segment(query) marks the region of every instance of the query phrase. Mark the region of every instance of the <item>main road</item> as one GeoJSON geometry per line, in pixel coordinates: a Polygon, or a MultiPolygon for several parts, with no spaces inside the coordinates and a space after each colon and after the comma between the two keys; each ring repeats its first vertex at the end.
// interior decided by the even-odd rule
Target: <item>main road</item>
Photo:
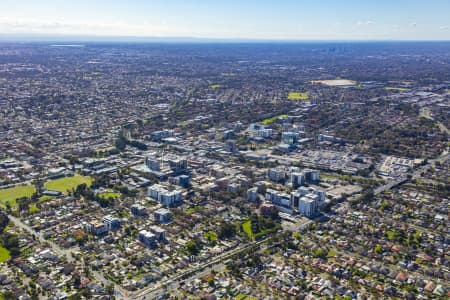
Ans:
{"type": "MultiPolygon", "coordinates": [[[[223,262],[237,254],[244,252],[252,247],[260,245],[268,241],[270,237],[266,238],[266,239],[248,244],[219,256],[211,261],[195,267],[192,270],[186,271],[173,277],[173,278],[164,280],[160,282],[155,286],[145,288],[129,294],[130,299],[140,298],[141,299],[154,299],[163,296],[166,288],[175,289],[180,286],[180,281],[187,276],[192,275],[188,278],[197,278],[202,275],[205,271],[210,271],[214,266],[219,267],[223,267],[223,262]]],[[[396,186],[408,180],[408,174],[415,178],[425,171],[432,167],[437,161],[442,162],[448,159],[450,155],[446,150],[437,158],[429,161],[427,164],[416,169],[396,180],[387,183],[373,190],[375,195],[379,194],[396,186]]],[[[301,225],[305,228],[307,226],[313,221],[309,221],[301,225]]]]}
{"type": "MultiPolygon", "coordinates": [[[[131,299],[156,299],[164,295],[164,290],[168,287],[173,290],[179,287],[182,280],[188,281],[210,273],[214,269],[224,269],[224,262],[238,254],[242,253],[253,248],[253,247],[260,246],[268,242],[273,236],[269,236],[262,240],[249,243],[238,248],[222,254],[210,261],[202,264],[182,273],[177,275],[170,279],[159,282],[156,286],[145,288],[130,294],[131,299]],[[189,278],[185,279],[187,275],[189,278]]],[[[302,224],[301,227],[304,228],[312,223],[314,221],[310,220],[302,224]]],[[[256,251],[260,251],[266,249],[270,246],[261,247],[256,251]]]]}
{"type": "MultiPolygon", "coordinates": [[[[79,251],[79,248],[64,249],[59,246],[55,243],[51,241],[44,238],[42,233],[38,233],[32,228],[28,225],[23,222],[19,219],[10,214],[9,213],[8,217],[11,222],[16,226],[22,229],[38,239],[42,244],[47,244],[52,250],[55,253],[59,256],[65,257],[69,263],[77,263],[77,259],[72,255],[73,251],[79,251]]],[[[106,285],[114,285],[116,291],[123,295],[127,295],[128,292],[118,285],[106,279],[101,273],[94,270],[90,270],[96,280],[106,285]]]]}
{"type": "Polygon", "coordinates": [[[38,239],[42,244],[48,244],[57,255],[66,257],[67,261],[70,262],[75,262],[75,259],[72,254],[73,248],[71,249],[63,249],[53,242],[44,238],[42,233],[38,233],[32,228],[28,225],[24,223],[19,219],[9,214],[8,217],[11,222],[18,227],[22,229],[38,239]]]}
{"type": "Polygon", "coordinates": [[[408,180],[408,175],[410,175],[412,179],[415,179],[419,177],[421,173],[427,171],[437,162],[442,163],[450,158],[450,156],[449,152],[445,151],[442,152],[440,156],[434,159],[429,160],[427,164],[421,166],[416,169],[411,171],[403,176],[395,180],[389,182],[375,189],[374,190],[374,195],[376,195],[388,190],[398,185],[403,183],[408,180]]]}
{"type": "MultiPolygon", "coordinates": [[[[222,254],[215,258],[198,266],[193,267],[193,269],[185,271],[180,274],[176,275],[170,279],[166,279],[160,282],[156,286],[152,286],[133,292],[127,291],[120,286],[108,280],[99,272],[92,270],[92,273],[97,280],[107,285],[111,284],[115,286],[116,297],[119,299],[154,299],[164,295],[164,292],[167,286],[174,290],[179,287],[182,280],[188,276],[191,278],[197,278],[203,274],[210,272],[213,269],[220,269],[224,267],[224,262],[236,255],[251,249],[253,247],[261,245],[269,241],[271,237],[270,236],[262,240],[253,242],[222,254]]],[[[17,226],[39,239],[40,243],[48,244],[56,254],[66,257],[69,262],[77,262],[72,254],[73,249],[63,249],[53,242],[45,239],[42,233],[38,233],[32,228],[14,216],[8,215],[9,219],[17,226]]],[[[450,154],[445,150],[438,158],[430,160],[427,164],[412,171],[404,176],[379,187],[373,190],[375,195],[379,194],[396,186],[407,180],[409,175],[416,179],[422,172],[426,171],[430,168],[437,162],[443,162],[449,158],[450,154]]],[[[301,225],[303,227],[307,226],[312,222],[311,220],[301,225]]]]}

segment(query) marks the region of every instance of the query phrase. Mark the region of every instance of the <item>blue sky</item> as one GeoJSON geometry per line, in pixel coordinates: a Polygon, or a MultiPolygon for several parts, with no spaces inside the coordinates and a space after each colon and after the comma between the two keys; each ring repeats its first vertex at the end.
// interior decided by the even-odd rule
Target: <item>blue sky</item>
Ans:
{"type": "Polygon", "coordinates": [[[0,0],[0,34],[92,35],[103,36],[174,37],[185,37],[239,39],[316,40],[450,40],[450,0],[276,0],[77,0],[73,1],[55,0],[0,0]]]}

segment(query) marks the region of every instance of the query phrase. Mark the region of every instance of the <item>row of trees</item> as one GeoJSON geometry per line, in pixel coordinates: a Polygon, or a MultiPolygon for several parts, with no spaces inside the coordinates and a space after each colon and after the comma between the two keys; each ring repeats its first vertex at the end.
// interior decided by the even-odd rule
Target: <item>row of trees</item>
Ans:
{"type": "Polygon", "coordinates": [[[125,137],[124,132],[121,130],[118,135],[117,139],[115,141],[115,148],[121,152],[125,150],[126,146],[129,145],[138,149],[144,151],[148,149],[147,145],[141,142],[134,140],[130,140],[125,137]]]}
{"type": "Polygon", "coordinates": [[[4,213],[0,211],[0,245],[5,248],[9,250],[10,254],[12,257],[16,257],[20,255],[20,251],[18,238],[17,235],[6,232],[5,229],[9,223],[9,219],[7,215],[4,213]]]}

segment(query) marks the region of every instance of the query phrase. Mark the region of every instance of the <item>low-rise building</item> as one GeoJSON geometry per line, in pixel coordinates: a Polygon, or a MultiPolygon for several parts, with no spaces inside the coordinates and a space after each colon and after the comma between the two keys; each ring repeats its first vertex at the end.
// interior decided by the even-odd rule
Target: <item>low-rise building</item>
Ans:
{"type": "Polygon", "coordinates": [[[255,137],[266,138],[271,137],[273,133],[273,129],[272,129],[260,124],[258,124],[252,123],[254,124],[250,124],[249,129],[251,136],[255,137]]]}
{"type": "Polygon", "coordinates": [[[267,175],[269,179],[276,182],[280,182],[284,180],[286,176],[286,172],[284,170],[275,168],[272,168],[268,170],[268,174],[267,175]]]}
{"type": "Polygon", "coordinates": [[[275,205],[290,209],[291,207],[291,196],[288,194],[284,192],[278,191],[271,189],[267,189],[266,194],[265,196],[266,200],[270,201],[275,205]]]}
{"type": "Polygon", "coordinates": [[[103,222],[106,226],[108,231],[111,230],[115,230],[119,228],[121,224],[121,222],[119,218],[111,216],[112,215],[108,215],[104,217],[103,218],[103,222]]]}
{"type": "Polygon", "coordinates": [[[294,146],[298,143],[299,135],[297,132],[282,132],[281,139],[282,143],[289,145],[290,147],[294,146]]]}
{"type": "Polygon", "coordinates": [[[139,204],[133,204],[131,207],[131,211],[133,214],[134,215],[139,216],[143,216],[147,215],[147,211],[145,207],[139,204]]]}
{"type": "Polygon", "coordinates": [[[166,223],[170,222],[172,218],[172,214],[169,209],[162,208],[157,210],[154,213],[154,220],[160,223],[166,223]]]}
{"type": "Polygon", "coordinates": [[[249,201],[254,202],[258,200],[258,188],[256,187],[254,187],[247,190],[247,197],[249,201]]]}
{"type": "Polygon", "coordinates": [[[150,232],[152,232],[157,240],[162,241],[166,239],[166,231],[162,228],[158,226],[152,226],[148,229],[150,229],[150,232]]]}
{"type": "Polygon", "coordinates": [[[148,247],[152,247],[155,246],[156,242],[156,236],[152,233],[148,231],[144,230],[141,230],[139,233],[138,238],[141,243],[148,247]]]}
{"type": "Polygon", "coordinates": [[[86,231],[87,231],[95,235],[101,235],[109,231],[108,230],[107,225],[103,223],[98,221],[92,221],[88,223],[85,226],[86,231]]]}

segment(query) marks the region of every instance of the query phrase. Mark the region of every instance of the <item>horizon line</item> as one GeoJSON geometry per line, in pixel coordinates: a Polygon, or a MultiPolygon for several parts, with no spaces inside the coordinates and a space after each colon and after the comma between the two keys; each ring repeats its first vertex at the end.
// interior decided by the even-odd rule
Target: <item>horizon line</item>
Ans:
{"type": "Polygon", "coordinates": [[[203,43],[207,42],[214,43],[303,43],[326,42],[341,42],[346,43],[350,42],[354,43],[387,42],[450,42],[450,39],[303,39],[263,38],[227,38],[219,37],[215,38],[207,37],[183,36],[131,36],[127,35],[123,36],[119,35],[115,36],[109,35],[88,35],[66,34],[15,34],[0,33],[0,42],[31,42],[35,43],[44,42],[83,42],[87,43],[98,42],[125,42],[142,43],[165,42],[180,42],[203,43]]]}

